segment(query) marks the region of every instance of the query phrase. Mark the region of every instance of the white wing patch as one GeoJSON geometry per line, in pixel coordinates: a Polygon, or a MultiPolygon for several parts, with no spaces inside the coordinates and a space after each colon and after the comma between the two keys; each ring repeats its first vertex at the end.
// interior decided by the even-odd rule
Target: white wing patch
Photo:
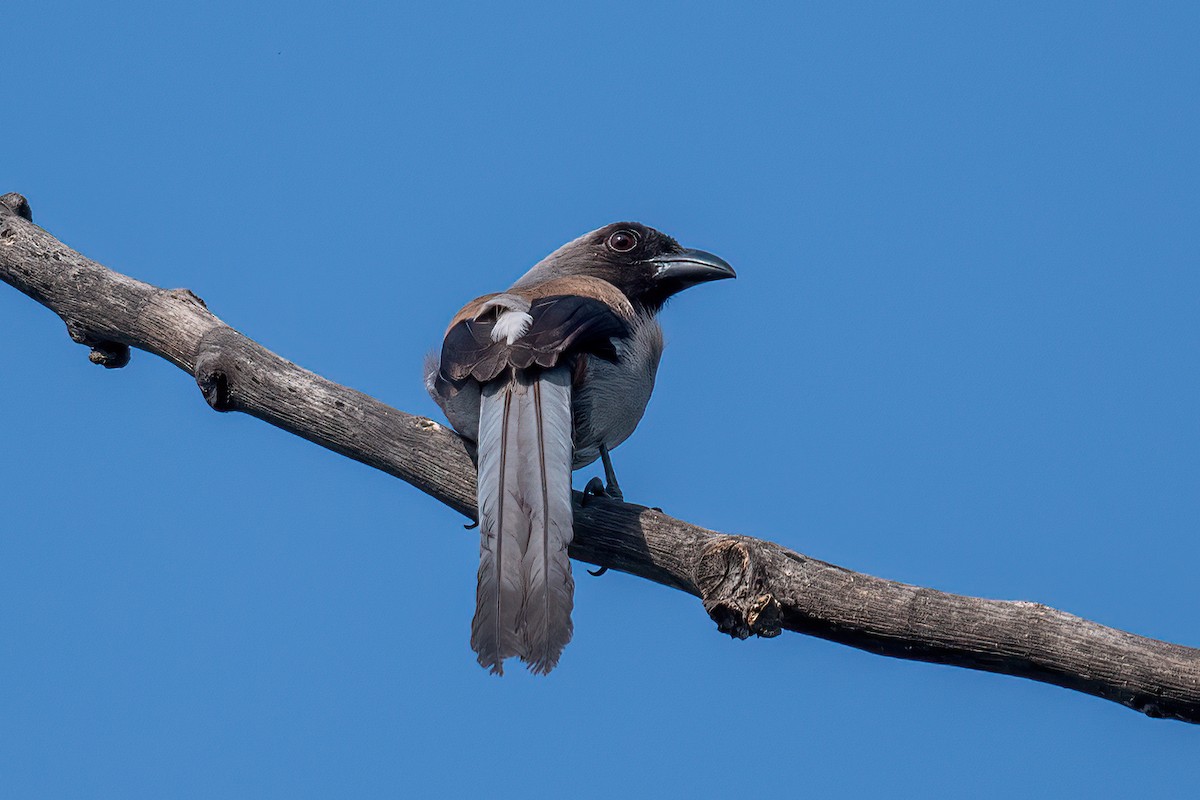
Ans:
{"type": "Polygon", "coordinates": [[[511,345],[526,333],[533,321],[531,315],[523,311],[508,310],[499,315],[491,331],[491,339],[496,342],[506,338],[507,344],[511,345]]]}
{"type": "Polygon", "coordinates": [[[499,312],[491,333],[491,339],[496,342],[506,339],[506,343],[510,345],[525,334],[532,323],[532,317],[527,312],[532,304],[528,299],[512,294],[504,293],[490,299],[482,305],[475,319],[480,319],[488,312],[494,309],[499,312]]]}

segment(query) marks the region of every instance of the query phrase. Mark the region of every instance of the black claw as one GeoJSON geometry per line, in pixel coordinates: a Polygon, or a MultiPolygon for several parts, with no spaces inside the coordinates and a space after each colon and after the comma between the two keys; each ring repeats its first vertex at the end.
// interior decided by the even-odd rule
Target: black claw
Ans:
{"type": "Polygon", "coordinates": [[[588,574],[593,576],[598,577],[606,573],[609,568],[605,566],[601,566],[596,570],[586,570],[588,574]]]}
{"type": "Polygon", "coordinates": [[[478,521],[471,522],[473,523],[463,525],[464,529],[469,530],[476,529],[479,525],[478,521]]]}
{"type": "Polygon", "coordinates": [[[602,481],[598,476],[593,476],[586,485],[583,491],[583,497],[581,503],[582,506],[586,506],[592,497],[608,497],[607,492],[602,481]]]}

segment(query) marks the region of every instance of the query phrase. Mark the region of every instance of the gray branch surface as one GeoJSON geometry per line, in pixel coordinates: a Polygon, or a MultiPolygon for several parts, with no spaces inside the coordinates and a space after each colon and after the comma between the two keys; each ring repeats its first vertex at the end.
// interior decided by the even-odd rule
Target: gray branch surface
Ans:
{"type": "MultiPolygon", "coordinates": [[[[719,630],[737,638],[777,636],[783,629],[816,636],[887,656],[953,665],[1043,681],[1117,702],[1151,716],[1200,723],[1200,650],[1134,635],[1031,602],[993,600],[956,595],[870,576],[816,560],[764,540],[710,531],[649,508],[599,498],[582,507],[576,494],[573,558],[636,575],[698,596],[719,630]]],[[[110,369],[126,365],[131,347],[163,357],[192,376],[212,409],[244,412],[329,449],[400,478],[465,515],[475,516],[475,469],[462,441],[450,430],[429,419],[404,413],[360,392],[335,384],[282,358],[222,322],[188,289],[165,290],[122,275],[82,256],[33,223],[28,203],[18,194],[0,196],[0,278],[62,317],[72,339],[91,348],[90,360],[110,369]]]]}

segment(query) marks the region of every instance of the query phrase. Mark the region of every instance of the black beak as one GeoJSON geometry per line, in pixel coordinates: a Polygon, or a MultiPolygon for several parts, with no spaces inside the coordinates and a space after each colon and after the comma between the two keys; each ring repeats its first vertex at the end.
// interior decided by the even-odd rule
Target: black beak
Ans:
{"type": "Polygon", "coordinates": [[[657,268],[654,276],[656,280],[676,282],[686,287],[705,282],[737,277],[734,269],[720,257],[705,251],[686,249],[680,252],[657,257],[651,260],[657,268]]]}

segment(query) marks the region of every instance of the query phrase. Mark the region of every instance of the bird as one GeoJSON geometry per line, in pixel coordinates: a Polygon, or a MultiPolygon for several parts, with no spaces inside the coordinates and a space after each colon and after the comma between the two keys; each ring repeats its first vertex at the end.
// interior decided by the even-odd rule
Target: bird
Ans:
{"type": "Polygon", "coordinates": [[[471,451],[476,462],[480,561],[470,643],[482,668],[502,675],[504,660],[517,656],[535,675],[551,672],[572,635],[573,581],[567,550],[573,535],[572,472],[602,459],[606,482],[593,477],[584,494],[623,500],[609,453],[631,435],[642,418],[653,389],[663,348],[663,333],[655,317],[671,297],[693,285],[736,277],[734,269],[717,255],[681,246],[674,238],[639,222],[614,222],[558,247],[503,292],[482,295],[466,304],[450,321],[439,353],[429,355],[425,370],[426,388],[471,451]]]}

